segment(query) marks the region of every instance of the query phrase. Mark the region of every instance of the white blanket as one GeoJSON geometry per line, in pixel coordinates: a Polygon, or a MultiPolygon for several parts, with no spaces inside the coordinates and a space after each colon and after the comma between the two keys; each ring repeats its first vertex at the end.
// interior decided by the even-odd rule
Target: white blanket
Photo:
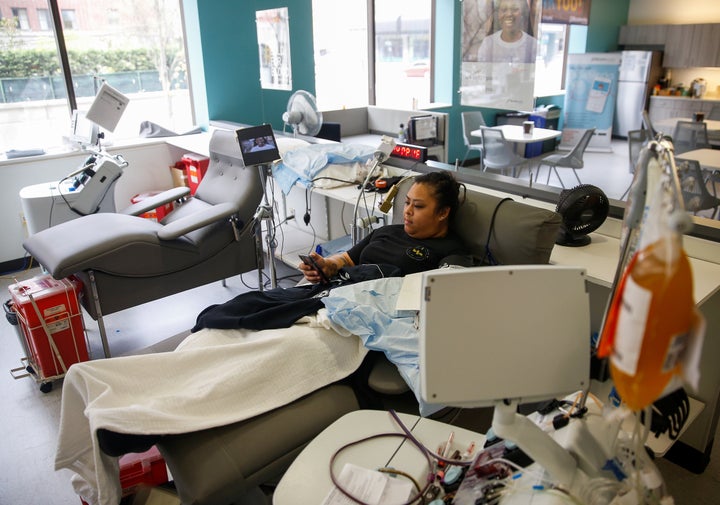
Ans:
{"type": "Polygon", "coordinates": [[[358,368],[367,351],[358,337],[339,334],[327,321],[325,327],[299,323],[288,329],[258,331],[234,330],[203,330],[192,335],[174,352],[115,358],[72,365],[64,379],[59,437],[55,463],[56,470],[66,468],[75,472],[73,487],[90,504],[117,505],[122,497],[118,475],[118,459],[106,455],[99,449],[95,432],[100,428],[130,434],[168,434],[189,432],[241,421],[282,406],[326,385],[346,377],[358,368]]]}

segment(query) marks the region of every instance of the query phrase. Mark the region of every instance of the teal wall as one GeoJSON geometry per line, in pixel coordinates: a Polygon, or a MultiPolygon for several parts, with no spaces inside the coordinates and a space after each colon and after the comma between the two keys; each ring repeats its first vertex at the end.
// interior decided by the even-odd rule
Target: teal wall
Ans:
{"type": "Polygon", "coordinates": [[[303,89],[315,94],[311,0],[265,0],[237,1],[197,0],[198,20],[201,36],[207,111],[209,120],[225,120],[251,124],[270,123],[277,130],[283,129],[282,114],[293,91],[283,91],[262,89],[260,83],[258,48],[255,20],[255,11],[287,6],[290,26],[292,78],[293,90],[303,89]]]}
{"type": "MultiPolygon", "coordinates": [[[[194,55],[196,47],[190,51],[191,73],[200,67],[204,81],[204,90],[193,81],[193,94],[201,95],[195,101],[197,107],[207,103],[207,117],[211,120],[226,120],[250,124],[271,123],[275,129],[281,130],[283,126],[281,117],[292,91],[263,90],[260,86],[257,40],[255,24],[255,11],[286,6],[289,10],[293,90],[303,89],[315,94],[311,0],[246,0],[238,2],[211,0],[184,0],[185,3],[196,2],[196,21],[186,16],[186,24],[196,22],[199,29],[202,55],[194,55]]],[[[460,0],[436,0],[436,25],[434,83],[436,101],[442,106],[432,109],[449,113],[449,148],[448,159],[462,158],[465,150],[462,140],[460,112],[471,107],[461,106],[458,92],[461,62],[460,52],[455,50],[461,46],[462,7],[460,0]]],[[[584,45],[577,40],[586,34],[585,52],[603,52],[617,50],[617,39],[620,26],[626,23],[630,0],[594,0],[591,7],[589,27],[572,30],[574,52],[583,52],[577,48],[584,45]]],[[[538,104],[551,103],[563,107],[564,96],[539,98],[538,104]]],[[[495,109],[482,109],[489,124],[493,124],[495,116],[500,111],[495,109]]],[[[195,9],[186,9],[192,14],[195,9]]]]}

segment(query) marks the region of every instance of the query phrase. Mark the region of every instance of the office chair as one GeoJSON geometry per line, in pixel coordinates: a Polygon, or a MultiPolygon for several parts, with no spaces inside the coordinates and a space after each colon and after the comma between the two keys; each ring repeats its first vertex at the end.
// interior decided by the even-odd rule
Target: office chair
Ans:
{"type": "MultiPolygon", "coordinates": [[[[637,162],[642,148],[647,141],[651,140],[648,130],[641,129],[643,130],[634,130],[628,131],[628,141],[629,163],[629,173],[634,175],[637,162]]],[[[632,180],[631,183],[619,199],[624,200],[628,193],[632,184],[632,180]]]]}
{"type": "Polygon", "coordinates": [[[707,126],[704,122],[686,121],[678,121],[676,125],[672,136],[674,149],[676,155],[693,150],[711,147],[708,138],[707,126]]]}
{"type": "Polygon", "coordinates": [[[577,169],[582,169],[584,166],[583,155],[595,131],[595,128],[585,129],[585,131],[570,152],[566,154],[552,154],[539,161],[536,177],[539,176],[540,169],[543,164],[549,166],[547,180],[546,184],[548,184],[552,170],[558,178],[563,189],[565,186],[556,168],[571,168],[579,184],[583,184],[582,183],[577,173],[577,169]]]}
{"type": "Polygon", "coordinates": [[[699,211],[712,209],[711,218],[715,219],[720,203],[720,199],[710,194],[707,188],[705,177],[698,161],[694,160],[685,160],[680,158],[676,158],[677,170],[686,211],[691,212],[696,216],[699,211]]]}
{"type": "Polygon", "coordinates": [[[480,164],[483,168],[483,150],[482,137],[478,143],[477,138],[471,134],[472,131],[477,130],[486,125],[484,118],[481,111],[466,111],[461,113],[461,117],[463,132],[463,139],[466,151],[461,164],[463,166],[471,151],[478,151],[480,158],[480,164]]]}
{"type": "Polygon", "coordinates": [[[515,177],[519,176],[523,168],[528,166],[528,160],[515,152],[514,144],[506,140],[502,130],[489,127],[481,127],[483,148],[483,171],[489,169],[501,171],[504,176],[507,169],[512,169],[512,176],[515,177]],[[520,169],[519,173],[517,170],[518,166],[520,169]]]}
{"type": "Polygon", "coordinates": [[[209,166],[193,197],[177,207],[159,223],[129,214],[135,210],[132,205],[126,212],[90,214],[49,228],[29,236],[22,245],[56,280],[75,275],[83,284],[82,304],[90,316],[97,321],[106,357],[110,355],[103,320],[105,315],[255,269],[261,274],[263,263],[259,221],[255,217],[263,198],[263,181],[258,167],[244,167],[234,131],[216,130],[211,137],[209,166]]]}

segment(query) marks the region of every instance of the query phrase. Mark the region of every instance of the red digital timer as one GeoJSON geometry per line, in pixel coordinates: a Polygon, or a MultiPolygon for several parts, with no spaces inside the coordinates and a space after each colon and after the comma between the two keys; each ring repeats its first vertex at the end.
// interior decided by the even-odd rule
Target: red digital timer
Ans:
{"type": "Polygon", "coordinates": [[[397,143],[391,153],[391,156],[399,158],[406,159],[423,163],[427,160],[427,148],[423,146],[420,146],[397,143]]]}

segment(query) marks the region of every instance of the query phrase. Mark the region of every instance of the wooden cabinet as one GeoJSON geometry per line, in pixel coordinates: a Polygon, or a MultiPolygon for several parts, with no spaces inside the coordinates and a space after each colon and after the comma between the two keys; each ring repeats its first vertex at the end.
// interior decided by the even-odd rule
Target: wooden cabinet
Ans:
{"type": "Polygon", "coordinates": [[[626,25],[620,27],[619,42],[620,45],[652,46],[660,46],[665,45],[668,25],[626,25]]]}
{"type": "Polygon", "coordinates": [[[663,66],[671,68],[712,67],[720,67],[720,23],[667,25],[626,25],[621,27],[618,43],[627,49],[638,48],[664,47],[663,66]]]}

